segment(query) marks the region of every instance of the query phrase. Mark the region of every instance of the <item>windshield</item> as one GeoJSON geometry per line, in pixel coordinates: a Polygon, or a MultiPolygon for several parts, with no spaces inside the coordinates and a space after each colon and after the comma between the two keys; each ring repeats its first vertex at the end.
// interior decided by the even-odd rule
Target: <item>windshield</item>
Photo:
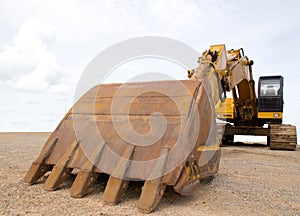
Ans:
{"type": "Polygon", "coordinates": [[[261,83],[260,95],[263,96],[276,96],[280,95],[280,80],[276,79],[277,80],[262,80],[261,83]]]}

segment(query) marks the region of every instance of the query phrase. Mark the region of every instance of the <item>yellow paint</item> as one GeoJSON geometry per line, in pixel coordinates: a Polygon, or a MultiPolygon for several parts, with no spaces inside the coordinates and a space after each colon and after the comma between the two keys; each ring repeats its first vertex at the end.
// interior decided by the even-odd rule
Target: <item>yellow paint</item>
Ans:
{"type": "Polygon", "coordinates": [[[233,98],[226,98],[225,102],[221,103],[219,100],[218,103],[216,105],[215,109],[216,117],[220,119],[233,119],[234,117],[234,109],[233,98]]]}
{"type": "Polygon", "coordinates": [[[187,180],[190,180],[191,170],[191,169],[188,165],[186,168],[187,178],[187,180]]]}
{"type": "Polygon", "coordinates": [[[215,145],[207,146],[199,146],[197,149],[197,151],[206,151],[219,150],[220,149],[219,144],[213,144],[215,145]]]}
{"type": "Polygon", "coordinates": [[[238,57],[240,60],[241,55],[240,57],[240,53],[241,49],[236,49],[238,50],[230,50],[229,49],[228,54],[231,54],[238,57]]]}
{"type": "Polygon", "coordinates": [[[220,52],[224,50],[225,50],[225,45],[223,44],[219,44],[221,45],[211,45],[210,47],[210,51],[215,51],[220,52]]]}
{"type": "Polygon", "coordinates": [[[282,114],[283,116],[282,112],[258,112],[258,118],[263,119],[282,119],[282,114]]]}

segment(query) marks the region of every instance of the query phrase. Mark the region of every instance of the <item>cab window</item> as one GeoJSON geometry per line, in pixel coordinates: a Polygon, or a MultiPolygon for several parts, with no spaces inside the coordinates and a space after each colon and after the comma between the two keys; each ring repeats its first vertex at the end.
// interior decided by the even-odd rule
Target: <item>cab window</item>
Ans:
{"type": "Polygon", "coordinates": [[[280,80],[262,80],[261,83],[260,95],[263,96],[276,96],[280,95],[280,80]]]}

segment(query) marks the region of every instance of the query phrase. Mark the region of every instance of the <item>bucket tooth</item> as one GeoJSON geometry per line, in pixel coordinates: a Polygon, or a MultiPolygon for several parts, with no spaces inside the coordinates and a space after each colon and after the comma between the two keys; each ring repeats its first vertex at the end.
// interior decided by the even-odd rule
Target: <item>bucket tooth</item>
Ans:
{"type": "Polygon", "coordinates": [[[193,155],[193,156],[186,161],[185,167],[184,167],[180,176],[177,182],[173,187],[175,191],[183,195],[187,195],[191,194],[195,191],[200,187],[200,177],[201,179],[200,173],[200,169],[193,155]]]}
{"type": "Polygon", "coordinates": [[[75,140],[70,146],[67,151],[66,151],[62,157],[58,162],[53,168],[53,169],[45,183],[43,188],[48,191],[52,191],[56,189],[57,189],[58,186],[70,176],[72,169],[66,167],[73,154],[77,148],[79,144],[80,143],[75,140]]]}
{"type": "Polygon", "coordinates": [[[39,163],[33,162],[29,170],[23,180],[23,183],[29,185],[31,185],[37,182],[40,178],[42,176],[48,171],[50,170],[52,166],[50,165],[46,165],[39,163]]]}
{"type": "Polygon", "coordinates": [[[126,190],[128,186],[129,181],[113,177],[111,175],[108,181],[104,192],[103,199],[104,204],[109,205],[115,205],[119,202],[122,195],[126,190]]]}
{"type": "Polygon", "coordinates": [[[80,198],[87,194],[88,191],[91,184],[95,182],[99,174],[94,171],[95,167],[94,165],[98,163],[101,157],[103,151],[104,145],[105,144],[98,144],[95,149],[91,155],[87,160],[82,168],[78,173],[76,178],[71,188],[71,192],[70,193],[72,197],[76,198],[80,198]]]}
{"type": "Polygon", "coordinates": [[[70,193],[71,197],[76,198],[80,198],[86,195],[90,187],[97,179],[99,175],[100,174],[93,172],[95,171],[80,171],[77,175],[75,180],[71,188],[71,192],[70,193]]]}
{"type": "Polygon", "coordinates": [[[130,164],[130,160],[132,156],[132,154],[135,148],[136,147],[132,145],[128,145],[117,166],[110,177],[107,183],[103,196],[103,202],[108,205],[115,205],[119,202],[122,195],[126,190],[128,186],[129,181],[125,180],[126,176],[126,172],[130,164]],[[118,177],[113,177],[116,176],[118,177]]]}
{"type": "MultiPolygon", "coordinates": [[[[200,180],[198,179],[197,178],[188,180],[188,178],[190,178],[191,177],[184,173],[183,174],[180,178],[176,185],[173,186],[174,190],[178,193],[182,194],[183,195],[189,195],[196,191],[200,188],[200,180]]],[[[185,170],[182,171],[185,172],[185,170]]]]}
{"type": "Polygon", "coordinates": [[[157,206],[163,195],[166,188],[166,185],[162,183],[162,177],[164,174],[165,168],[168,160],[168,156],[167,154],[169,150],[169,148],[167,147],[163,147],[160,153],[160,157],[156,162],[153,170],[151,173],[149,180],[145,181],[140,198],[138,202],[138,208],[139,212],[144,213],[149,213],[153,211],[157,206]]]}
{"type": "Polygon", "coordinates": [[[23,183],[26,184],[31,185],[37,182],[41,176],[42,176],[48,171],[52,168],[52,167],[53,166],[44,164],[45,160],[49,157],[53,150],[58,140],[58,138],[56,138],[52,144],[47,145],[42,151],[38,157],[32,164],[29,170],[23,180],[23,183]]]}
{"type": "Polygon", "coordinates": [[[161,183],[161,180],[157,179],[155,180],[151,180],[145,181],[145,183],[142,189],[142,191],[138,204],[138,211],[142,213],[149,213],[153,211],[155,209],[162,197],[166,188],[166,185],[161,183]]]}

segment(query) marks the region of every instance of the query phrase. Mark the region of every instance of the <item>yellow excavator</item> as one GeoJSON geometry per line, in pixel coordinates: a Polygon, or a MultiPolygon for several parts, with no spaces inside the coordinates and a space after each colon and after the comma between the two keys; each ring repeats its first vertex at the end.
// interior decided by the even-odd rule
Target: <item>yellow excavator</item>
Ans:
{"type": "MultiPolygon", "coordinates": [[[[222,145],[229,145],[234,143],[234,135],[244,135],[267,136],[267,145],[273,150],[295,150],[297,145],[296,128],[295,126],[288,124],[282,124],[283,112],[283,76],[260,76],[258,84],[258,95],[255,91],[255,83],[253,79],[252,69],[253,61],[248,59],[244,54],[243,49],[239,49],[237,50],[231,50],[227,52],[227,58],[228,72],[224,72],[225,78],[218,84],[222,87],[220,92],[224,92],[230,90],[232,93],[232,98],[228,98],[221,100],[219,100],[216,106],[216,112],[217,118],[226,122],[227,123],[223,129],[223,133],[222,145]],[[226,74],[230,81],[226,80],[226,79],[226,74]]],[[[210,50],[219,49],[224,49],[223,45],[221,45],[222,48],[217,48],[218,46],[212,46],[210,50]]]]}
{"type": "MultiPolygon", "coordinates": [[[[71,196],[77,198],[82,197],[90,192],[90,187],[102,174],[110,175],[102,197],[105,204],[114,205],[120,201],[130,181],[144,181],[138,205],[138,210],[143,213],[150,213],[156,208],[167,186],[172,186],[176,192],[185,195],[190,194],[198,189],[200,180],[213,175],[218,171],[220,159],[220,139],[218,139],[215,105],[218,117],[234,124],[225,128],[224,138],[237,134],[238,130],[251,132],[260,129],[270,137],[270,143],[277,142],[273,131],[280,125],[280,131],[284,130],[281,124],[272,125],[268,130],[261,129],[264,123],[274,119],[279,123],[282,113],[274,109],[270,115],[268,108],[271,98],[264,98],[269,83],[262,77],[260,84],[262,91],[257,102],[251,68],[252,62],[243,53],[243,49],[226,51],[225,45],[216,45],[205,51],[199,59],[199,68],[188,71],[189,80],[145,82],[97,85],[84,94],[74,105],[61,121],[53,133],[49,137],[39,155],[32,164],[23,181],[29,185],[44,181],[44,189],[48,191],[59,189],[63,183],[69,179],[70,175],[77,175],[70,190],[71,196]],[[233,99],[226,99],[225,91],[233,91],[233,99]]],[[[288,140],[284,135],[276,133],[280,139],[288,140]]],[[[278,94],[282,96],[282,90],[277,87],[278,94]]]]}

